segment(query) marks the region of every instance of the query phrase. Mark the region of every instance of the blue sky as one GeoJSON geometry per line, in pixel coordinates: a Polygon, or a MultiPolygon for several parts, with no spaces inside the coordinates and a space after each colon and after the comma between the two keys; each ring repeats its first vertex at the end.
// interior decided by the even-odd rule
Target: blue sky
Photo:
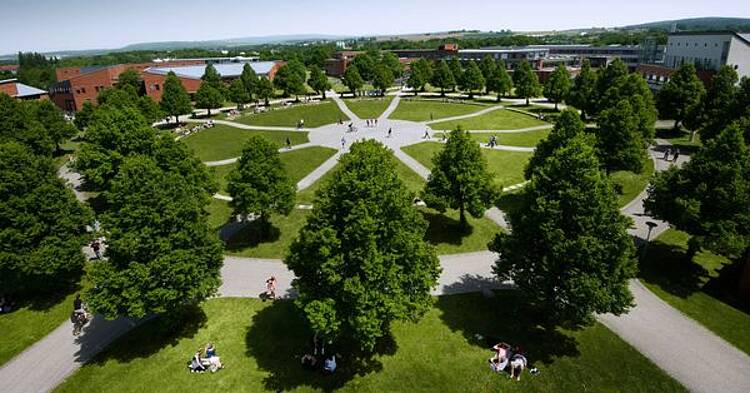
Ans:
{"type": "Polygon", "coordinates": [[[601,26],[618,26],[657,20],[707,16],[750,17],[750,0],[642,0],[615,1],[549,0],[378,0],[374,1],[338,0],[117,0],[2,0],[2,22],[0,26],[0,54],[32,50],[40,51],[103,48],[117,48],[131,43],[176,40],[200,40],[252,36],[313,33],[351,35],[393,34],[464,29],[529,31],[601,26]]]}

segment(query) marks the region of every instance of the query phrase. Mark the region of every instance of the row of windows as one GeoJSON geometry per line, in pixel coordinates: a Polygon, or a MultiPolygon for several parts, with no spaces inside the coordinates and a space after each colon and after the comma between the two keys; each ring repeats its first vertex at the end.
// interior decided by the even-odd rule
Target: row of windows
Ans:
{"type": "MultiPolygon", "coordinates": [[[[680,45],[683,43],[679,42],[676,42],[676,46],[678,47],[682,46],[686,47],[690,47],[690,43],[688,42],[684,42],[684,45],[680,45]]],[[[694,47],[698,47],[700,43],[696,42],[692,44],[694,47]]],[[[674,46],[673,44],[675,43],[671,42],[670,41],[669,46],[674,46]]],[[[708,43],[704,43],[704,47],[708,47],[708,43]]],[[[718,47],[718,43],[714,43],[714,47],[718,47]]]]}

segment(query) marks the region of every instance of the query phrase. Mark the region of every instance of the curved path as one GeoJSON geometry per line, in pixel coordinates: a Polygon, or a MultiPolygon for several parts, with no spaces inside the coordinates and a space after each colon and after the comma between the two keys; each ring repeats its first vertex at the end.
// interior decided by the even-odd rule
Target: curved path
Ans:
{"type": "MultiPolygon", "coordinates": [[[[698,392],[750,392],[750,357],[743,353],[656,297],[637,280],[633,280],[631,286],[636,306],[624,316],[600,315],[599,320],[689,389],[698,392]]],[[[138,322],[122,318],[112,322],[96,318],[85,330],[80,338],[73,338],[67,322],[3,366],[0,371],[4,392],[42,392],[51,390],[113,340],[133,327],[138,322]]],[[[295,296],[290,285],[293,277],[280,260],[264,260],[227,256],[222,271],[223,283],[219,290],[221,296],[255,297],[264,291],[264,278],[272,274],[277,276],[279,292],[287,296],[295,296]]],[[[440,256],[440,262],[443,269],[435,295],[489,290],[512,285],[496,281],[491,268],[496,257],[492,252],[485,252],[440,256]]],[[[642,242],[647,232],[646,220],[652,220],[643,213],[642,203],[645,192],[621,210],[624,214],[634,219],[634,226],[629,233],[642,242]]],[[[425,178],[430,171],[398,149],[415,136],[405,135],[399,143],[392,143],[393,153],[425,178]]],[[[77,188],[81,178],[64,166],[59,174],[77,188]]],[[[486,215],[502,225],[504,221],[503,213],[495,208],[487,211],[486,215]]],[[[651,148],[650,153],[655,160],[657,171],[672,165],[656,158],[662,154],[651,148]]],[[[317,179],[334,165],[337,154],[310,178],[317,179]]],[[[667,229],[667,223],[657,222],[652,238],[667,229]]],[[[341,132],[340,127],[335,134],[321,137],[322,142],[338,139],[341,132]]],[[[375,127],[369,134],[383,136],[383,127],[375,127]]],[[[399,124],[396,120],[382,123],[391,126],[399,124]]],[[[86,194],[75,192],[80,199],[84,199],[86,194]]],[[[345,142],[341,148],[344,152],[347,146],[345,142]]]]}

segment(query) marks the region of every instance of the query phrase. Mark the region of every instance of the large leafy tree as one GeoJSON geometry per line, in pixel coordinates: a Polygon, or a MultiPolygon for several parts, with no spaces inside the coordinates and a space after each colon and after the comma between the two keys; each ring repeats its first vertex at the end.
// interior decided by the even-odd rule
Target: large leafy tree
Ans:
{"type": "Polygon", "coordinates": [[[117,88],[103,90],[98,94],[97,99],[99,106],[105,106],[117,108],[132,108],[138,110],[143,118],[150,124],[162,118],[164,114],[161,110],[160,106],[148,96],[143,96],[139,97],[135,89],[130,85],[124,85],[117,88]]]}
{"type": "Polygon", "coordinates": [[[737,125],[733,125],[711,139],[681,168],[674,166],[655,175],[648,190],[648,196],[644,203],[645,209],[656,217],[667,221],[678,229],[685,231],[693,236],[689,244],[690,257],[702,247],[727,256],[742,256],[746,261],[744,293],[750,298],[750,253],[750,152],[743,137],[743,132],[737,125]]]}
{"type": "Polygon", "coordinates": [[[224,95],[221,90],[208,83],[202,83],[198,89],[195,96],[195,107],[202,109],[206,109],[209,117],[211,116],[211,110],[221,108],[224,102],[224,95]]]}
{"type": "Polygon", "coordinates": [[[395,79],[390,69],[381,64],[377,64],[375,68],[374,75],[373,84],[375,88],[379,89],[383,97],[386,93],[387,89],[393,85],[395,81],[395,79]]]}
{"type": "Polygon", "coordinates": [[[255,71],[249,63],[245,63],[241,74],[240,79],[250,99],[257,98],[257,88],[259,81],[258,77],[255,71]]]}
{"type": "Polygon", "coordinates": [[[642,136],[645,141],[651,141],[655,135],[654,125],[658,115],[655,104],[653,95],[647,83],[643,78],[636,74],[626,74],[613,80],[607,89],[599,99],[599,106],[604,110],[617,106],[620,101],[627,100],[630,105],[633,112],[637,119],[637,127],[642,136]]]}
{"type": "Polygon", "coordinates": [[[482,155],[480,147],[471,137],[469,133],[459,128],[451,132],[444,147],[433,159],[434,167],[425,186],[423,196],[427,205],[443,213],[448,208],[459,210],[461,225],[468,226],[464,212],[468,211],[473,217],[482,217],[485,211],[495,200],[497,191],[493,183],[492,176],[488,171],[486,158],[482,155]]]}
{"type": "Polygon", "coordinates": [[[381,63],[385,66],[390,69],[395,78],[401,78],[403,75],[403,66],[396,55],[391,52],[384,52],[381,59],[381,63]]]}
{"type": "Polygon", "coordinates": [[[534,153],[525,170],[525,177],[528,181],[535,167],[542,165],[549,156],[556,150],[568,144],[571,138],[585,131],[585,125],[576,112],[570,109],[562,110],[555,123],[554,127],[548,136],[537,144],[534,153]]]}
{"type": "Polygon", "coordinates": [[[463,78],[461,79],[460,86],[463,91],[468,92],[469,98],[473,98],[474,92],[477,91],[481,91],[484,87],[485,83],[485,79],[482,74],[482,72],[478,65],[472,59],[467,65],[465,69],[463,74],[463,78]]]}
{"type": "Polygon", "coordinates": [[[345,71],[342,78],[344,84],[349,90],[353,96],[356,96],[358,91],[365,83],[358,70],[357,66],[349,66],[345,71]]]}
{"type": "Polygon", "coordinates": [[[597,74],[591,68],[589,60],[584,59],[580,73],[575,78],[568,99],[568,103],[581,111],[581,115],[582,119],[586,119],[587,115],[594,115],[597,111],[597,74]]]}
{"type": "Polygon", "coordinates": [[[74,125],[80,130],[85,130],[94,114],[95,108],[94,104],[89,101],[85,101],[82,106],[81,110],[78,111],[75,115],[74,121],[74,125]]]}
{"type": "Polygon", "coordinates": [[[511,279],[546,319],[550,326],[559,325],[575,327],[592,323],[594,313],[625,313],[632,304],[632,296],[628,288],[628,280],[634,277],[637,269],[634,258],[635,248],[627,230],[631,223],[630,219],[620,214],[611,180],[601,171],[591,136],[578,132],[533,169],[530,182],[521,193],[521,207],[509,212],[509,220],[513,230],[509,233],[499,233],[490,245],[490,249],[500,254],[494,269],[501,280],[511,279]]]}
{"type": "Polygon", "coordinates": [[[92,218],[90,211],[77,201],[73,194],[56,175],[56,171],[50,158],[35,154],[27,147],[16,142],[0,143],[0,286],[4,293],[12,294],[50,291],[72,283],[80,276],[86,259],[80,249],[86,242],[86,226],[92,218]]]}
{"type": "MultiPolygon", "coordinates": [[[[453,57],[449,60],[448,64],[451,70],[451,72],[456,83],[458,85],[463,78],[463,68],[460,61],[457,57],[453,57]]],[[[455,91],[455,85],[452,90],[455,91]]]]}
{"type": "Polygon", "coordinates": [[[526,105],[529,105],[530,98],[540,95],[542,91],[541,85],[540,85],[536,74],[528,61],[522,60],[517,66],[513,74],[513,80],[516,95],[526,99],[526,105]]]}
{"type": "Polygon", "coordinates": [[[240,79],[238,79],[233,81],[230,85],[229,90],[229,98],[236,103],[240,111],[244,106],[244,105],[251,101],[251,97],[246,90],[244,85],[240,79]]]}
{"type": "Polygon", "coordinates": [[[310,78],[308,83],[312,89],[319,93],[324,101],[326,97],[326,91],[332,87],[330,82],[324,72],[316,65],[312,65],[310,68],[310,78]]]}
{"type": "Polygon", "coordinates": [[[0,93],[0,143],[12,141],[16,141],[28,147],[36,154],[50,156],[55,147],[55,142],[43,125],[37,118],[37,113],[36,108],[33,103],[18,101],[12,98],[6,94],[0,93]]]}
{"type": "Polygon", "coordinates": [[[691,119],[691,123],[700,125],[699,129],[700,135],[702,140],[709,140],[715,137],[732,122],[738,118],[735,112],[736,97],[738,90],[738,76],[735,70],[729,66],[723,65],[714,76],[710,87],[701,105],[701,109],[694,114],[698,119],[691,119]]]}
{"type": "Polygon", "coordinates": [[[203,84],[207,84],[221,91],[224,87],[222,83],[221,76],[216,69],[212,64],[208,64],[205,68],[204,73],[201,77],[203,84]]]}
{"type": "Polygon", "coordinates": [[[228,191],[232,198],[230,205],[236,214],[245,216],[254,215],[258,217],[264,230],[268,228],[270,216],[274,214],[288,215],[292,210],[294,206],[296,187],[289,177],[280,158],[277,145],[260,136],[253,136],[246,142],[236,168],[228,176],[228,191]]]}
{"type": "Polygon", "coordinates": [[[566,99],[571,88],[571,77],[566,67],[562,63],[556,67],[549,79],[544,86],[544,95],[549,99],[555,103],[555,110],[558,110],[558,103],[566,99]]]}
{"type": "Polygon", "coordinates": [[[163,120],[165,116],[164,112],[161,109],[160,105],[149,96],[142,96],[137,99],[136,105],[139,110],[150,125],[160,120],[163,120]]]}
{"type": "Polygon", "coordinates": [[[76,127],[65,118],[63,112],[49,100],[44,100],[35,103],[36,119],[41,123],[50,139],[54,142],[57,150],[60,150],[60,144],[75,135],[77,131],[76,127]]]}
{"type": "Polygon", "coordinates": [[[133,90],[139,94],[143,94],[143,84],[139,74],[136,70],[132,69],[128,69],[121,73],[118,77],[117,84],[117,88],[129,88],[133,90]]]}
{"type": "Polygon", "coordinates": [[[628,101],[623,98],[615,107],[604,110],[600,114],[596,131],[597,139],[597,147],[600,160],[609,171],[626,170],[638,173],[642,171],[647,155],[643,138],[638,128],[638,118],[628,101]]]}
{"type": "Polygon", "coordinates": [[[432,79],[430,82],[432,86],[436,87],[441,89],[441,96],[445,96],[445,91],[448,90],[454,89],[456,85],[455,79],[448,64],[444,59],[440,61],[435,63],[432,79]]]}
{"type": "Polygon", "coordinates": [[[498,103],[501,99],[501,96],[503,96],[511,91],[513,87],[513,83],[511,78],[506,69],[505,63],[503,61],[499,61],[497,65],[486,81],[487,92],[496,92],[498,103]]]}
{"type": "Polygon", "coordinates": [[[223,261],[220,242],[208,224],[205,208],[210,203],[210,195],[177,172],[161,169],[152,157],[132,156],[126,158],[111,187],[104,195],[109,209],[102,217],[102,224],[108,240],[107,259],[93,266],[87,275],[93,285],[85,293],[89,307],[109,318],[124,316],[140,318],[152,313],[160,314],[171,313],[214,295],[220,283],[220,269],[223,261]]]}
{"type": "Polygon", "coordinates": [[[164,113],[175,118],[175,122],[178,122],[180,115],[185,115],[191,113],[192,109],[192,106],[189,95],[179,79],[174,72],[170,71],[167,75],[165,80],[163,94],[159,104],[164,113]]]}
{"type": "Polygon", "coordinates": [[[489,55],[485,55],[479,63],[478,65],[480,69],[485,80],[489,79],[495,71],[497,67],[495,60],[489,55]]]}
{"type": "Polygon", "coordinates": [[[657,101],[659,112],[662,118],[670,118],[675,120],[674,128],[677,129],[682,121],[686,118],[688,113],[696,110],[696,108],[701,102],[705,93],[705,88],[701,80],[698,77],[694,65],[690,63],[684,63],[663,87],[659,92],[657,101]]]}
{"type": "Polygon", "coordinates": [[[260,77],[258,80],[255,93],[258,100],[263,100],[266,106],[269,104],[269,100],[274,96],[274,90],[273,85],[269,79],[265,77],[260,77]]]}
{"type": "Polygon", "coordinates": [[[417,95],[417,92],[423,90],[425,86],[432,79],[432,68],[429,62],[425,58],[421,58],[411,64],[411,69],[407,84],[410,87],[414,90],[414,94],[417,95]]]}
{"type": "Polygon", "coordinates": [[[377,58],[373,54],[368,52],[357,56],[352,60],[352,64],[356,67],[362,78],[366,81],[373,81],[375,76],[375,69],[378,62],[377,58]]]}
{"type": "Polygon", "coordinates": [[[618,87],[623,79],[627,77],[628,71],[626,64],[621,59],[617,58],[605,67],[598,70],[596,81],[596,98],[597,102],[595,115],[603,110],[611,107],[618,102],[622,97],[619,91],[618,87]]]}
{"type": "Polygon", "coordinates": [[[419,211],[412,207],[413,197],[397,174],[391,153],[380,143],[373,141],[355,142],[350,152],[341,158],[339,169],[317,195],[313,212],[291,247],[285,262],[295,275],[294,287],[300,292],[297,303],[314,331],[324,337],[354,342],[364,351],[372,350],[380,338],[388,336],[392,322],[403,320],[416,321],[431,307],[430,289],[436,285],[440,269],[434,249],[423,240],[427,226],[419,211]]]}
{"type": "Polygon", "coordinates": [[[280,67],[275,76],[273,83],[276,88],[283,91],[284,96],[298,96],[306,92],[305,83],[306,71],[303,72],[302,76],[296,69],[294,63],[290,62],[280,67]]]}

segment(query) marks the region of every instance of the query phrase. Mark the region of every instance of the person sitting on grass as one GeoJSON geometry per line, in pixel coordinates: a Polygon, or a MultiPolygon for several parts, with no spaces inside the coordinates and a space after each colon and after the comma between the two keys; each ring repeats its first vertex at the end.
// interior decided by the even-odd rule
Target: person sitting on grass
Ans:
{"type": "Polygon", "coordinates": [[[336,358],[335,360],[335,355],[331,354],[333,355],[328,356],[324,361],[324,365],[323,369],[326,373],[330,373],[330,374],[334,373],[337,367],[336,358]]]}
{"type": "Polygon", "coordinates": [[[521,374],[527,365],[527,360],[524,355],[520,353],[516,353],[511,357],[510,364],[510,378],[512,379],[515,377],[517,381],[520,381],[521,374]]]}
{"type": "Polygon", "coordinates": [[[219,356],[217,356],[215,348],[212,343],[208,343],[205,348],[204,352],[206,357],[203,361],[209,363],[210,371],[215,372],[219,369],[223,369],[225,366],[221,361],[219,356]]]}
{"type": "Polygon", "coordinates": [[[191,361],[189,366],[190,372],[196,372],[201,373],[205,371],[206,371],[206,367],[201,356],[201,350],[199,349],[194,355],[191,361]]]}
{"type": "Polygon", "coordinates": [[[493,346],[492,348],[495,352],[495,356],[489,359],[489,360],[494,371],[499,372],[505,369],[508,363],[511,356],[511,352],[510,347],[507,343],[502,342],[493,346]]]}

